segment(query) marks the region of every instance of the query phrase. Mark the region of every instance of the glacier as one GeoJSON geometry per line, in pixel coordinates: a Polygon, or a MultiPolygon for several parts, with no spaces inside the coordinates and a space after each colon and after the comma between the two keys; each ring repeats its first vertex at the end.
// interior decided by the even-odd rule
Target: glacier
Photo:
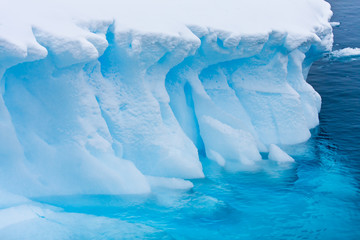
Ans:
{"type": "Polygon", "coordinates": [[[118,1],[79,1],[72,3],[65,1],[10,1],[4,0],[0,12],[0,74],[1,84],[0,107],[0,190],[27,197],[76,194],[138,194],[150,192],[153,186],[166,184],[170,179],[179,188],[192,186],[186,179],[204,178],[199,155],[205,156],[223,166],[232,161],[249,168],[262,161],[262,154],[274,148],[278,154],[281,150],[278,146],[300,143],[310,139],[310,130],[319,124],[318,115],[321,105],[321,96],[305,81],[312,62],[331,51],[333,41],[330,5],[323,0],[225,1],[118,1]]]}

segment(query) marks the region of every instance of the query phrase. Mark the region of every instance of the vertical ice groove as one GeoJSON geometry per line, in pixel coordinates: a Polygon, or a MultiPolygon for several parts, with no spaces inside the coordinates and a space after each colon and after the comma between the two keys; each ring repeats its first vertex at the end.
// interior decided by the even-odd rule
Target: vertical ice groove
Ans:
{"type": "Polygon", "coordinates": [[[165,87],[165,78],[168,70],[181,61],[196,48],[197,42],[192,39],[188,40],[178,37],[166,37],[133,31],[128,33],[116,28],[116,23],[110,28],[107,35],[109,46],[100,60],[101,68],[101,76],[95,77],[99,81],[95,84],[98,89],[98,97],[101,108],[108,118],[108,124],[112,124],[115,131],[114,136],[118,142],[122,143],[124,157],[133,161],[138,168],[145,174],[154,176],[183,177],[190,178],[203,176],[202,168],[197,155],[197,149],[182,131],[171,110],[167,93],[165,87]]]}
{"type": "MultiPolygon", "coordinates": [[[[195,117],[196,121],[192,121],[194,124],[199,123],[199,132],[195,134],[191,133],[195,128],[187,123],[187,118],[178,119],[186,132],[191,135],[194,142],[198,141],[195,139],[201,139],[204,144],[207,155],[218,156],[224,155],[228,158],[244,162],[259,160],[260,156],[257,147],[256,141],[251,134],[244,130],[240,119],[238,120],[230,114],[224,118],[224,111],[217,106],[217,101],[208,94],[211,90],[206,91],[206,77],[200,79],[202,74],[208,67],[219,63],[238,58],[241,54],[231,49],[224,47],[218,36],[219,32],[209,32],[201,37],[201,44],[194,56],[189,58],[170,73],[167,78],[168,91],[173,92],[170,96],[173,110],[179,112],[182,107],[191,93],[194,105],[195,117]],[[254,148],[252,153],[233,152],[232,155],[226,154],[230,151],[224,147],[217,147],[213,139],[222,139],[226,141],[234,142],[239,145],[233,149],[245,149],[241,146],[249,145],[254,148]],[[190,93],[184,90],[183,103],[179,99],[179,91],[187,86],[191,86],[192,90],[190,93]],[[177,90],[172,90],[178,84],[177,90]],[[230,129],[234,129],[232,134],[230,129]],[[242,142],[246,139],[247,142],[242,142]]],[[[207,85],[212,84],[210,79],[207,85]]],[[[180,112],[183,114],[186,110],[180,112]]],[[[174,116],[180,116],[179,113],[174,116]]]]}

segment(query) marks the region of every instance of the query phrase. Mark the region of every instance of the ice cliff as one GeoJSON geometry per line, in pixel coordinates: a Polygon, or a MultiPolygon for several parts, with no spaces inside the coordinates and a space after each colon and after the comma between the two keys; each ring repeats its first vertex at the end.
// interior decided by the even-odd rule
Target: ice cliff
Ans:
{"type": "Polygon", "coordinates": [[[223,166],[229,161],[249,166],[263,160],[259,152],[269,152],[269,146],[277,151],[272,156],[281,155],[281,159],[293,159],[276,146],[304,142],[310,137],[309,129],[318,125],[321,98],[306,81],[307,74],[313,61],[331,50],[333,36],[329,20],[332,15],[329,4],[322,0],[197,0],[67,1],[30,1],[0,0],[0,189],[25,196],[68,194],[95,194],[148,193],[153,186],[192,187],[191,183],[182,179],[204,178],[199,153],[223,166]]]}

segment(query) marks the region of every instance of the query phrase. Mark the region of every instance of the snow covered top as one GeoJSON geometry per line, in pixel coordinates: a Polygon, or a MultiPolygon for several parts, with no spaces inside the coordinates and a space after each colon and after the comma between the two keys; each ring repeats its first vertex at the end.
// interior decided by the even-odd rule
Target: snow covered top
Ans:
{"type": "MultiPolygon", "coordinates": [[[[149,1],[141,0],[124,1],[104,0],[79,0],[75,1],[65,0],[35,0],[31,1],[21,0],[2,0],[0,10],[0,61],[5,60],[11,66],[15,62],[30,61],[43,58],[47,55],[47,50],[54,51],[54,55],[64,55],[66,51],[79,51],[78,58],[70,57],[64,59],[73,63],[80,62],[85,59],[93,59],[99,57],[108,45],[104,35],[110,25],[114,23],[116,33],[132,31],[141,34],[158,34],[157,42],[170,36],[195,42],[199,42],[199,38],[211,32],[217,32],[217,37],[224,41],[224,46],[236,46],[242,38],[250,37],[267,38],[270,33],[275,31],[286,34],[288,41],[298,43],[308,40],[313,41],[321,41],[321,37],[331,32],[331,27],[328,21],[332,14],[329,4],[322,0],[213,0],[153,0],[149,1]]],[[[332,43],[326,43],[328,49],[332,43]]]]}
{"type": "Polygon", "coordinates": [[[31,24],[38,23],[45,18],[61,25],[63,20],[86,19],[116,19],[126,28],[166,32],[175,31],[174,26],[181,24],[193,24],[216,28],[238,33],[259,33],[271,30],[296,31],[308,31],[327,23],[331,14],[329,4],[322,0],[274,0],[270,1],[262,0],[198,0],[194,1],[188,0],[153,0],[149,1],[143,0],[124,1],[104,0],[79,0],[75,1],[63,0],[54,0],[50,1],[42,0],[27,1],[23,0],[2,0],[1,16],[7,18],[11,16],[13,24],[31,24]]]}

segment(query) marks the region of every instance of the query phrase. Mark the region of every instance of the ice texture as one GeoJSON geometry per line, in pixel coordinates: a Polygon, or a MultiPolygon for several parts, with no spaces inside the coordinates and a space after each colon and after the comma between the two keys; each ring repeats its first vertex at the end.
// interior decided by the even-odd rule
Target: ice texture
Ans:
{"type": "MultiPolygon", "coordinates": [[[[90,194],[134,194],[149,193],[153,187],[185,189],[192,187],[192,183],[182,179],[204,178],[199,155],[205,155],[223,167],[230,161],[249,166],[262,161],[260,152],[270,152],[270,157],[278,161],[289,160],[274,144],[297,144],[310,138],[310,129],[318,125],[321,98],[305,80],[312,62],[332,49],[333,35],[329,20],[332,14],[329,4],[322,0],[227,0],[217,1],[213,0],[89,1],[1,0],[0,12],[0,187],[1,191],[28,197],[51,195],[90,194]]],[[[36,217],[25,204],[27,214],[22,217],[36,217]]],[[[26,201],[21,198],[9,198],[9,201],[26,201]]]]}

